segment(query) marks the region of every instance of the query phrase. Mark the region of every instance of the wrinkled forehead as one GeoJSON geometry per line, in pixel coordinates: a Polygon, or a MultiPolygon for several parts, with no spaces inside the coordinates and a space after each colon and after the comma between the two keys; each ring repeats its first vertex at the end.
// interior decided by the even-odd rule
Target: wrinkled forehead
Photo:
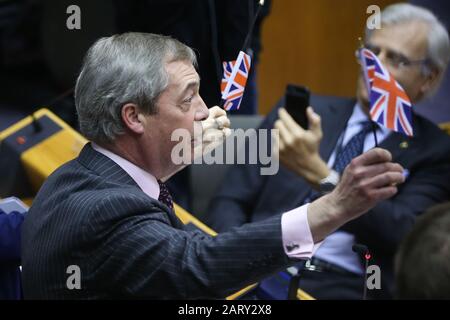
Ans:
{"type": "Polygon", "coordinates": [[[427,55],[428,45],[427,37],[429,28],[426,23],[419,21],[409,21],[396,24],[383,25],[381,29],[373,30],[367,42],[371,44],[387,50],[391,50],[396,52],[401,53],[407,57],[420,59],[425,57],[427,55]]]}
{"type": "Polygon", "coordinates": [[[187,85],[195,85],[199,86],[200,82],[200,78],[195,68],[191,62],[184,60],[178,61],[172,61],[165,63],[165,69],[168,75],[169,79],[169,85],[177,87],[184,87],[187,85]]]}

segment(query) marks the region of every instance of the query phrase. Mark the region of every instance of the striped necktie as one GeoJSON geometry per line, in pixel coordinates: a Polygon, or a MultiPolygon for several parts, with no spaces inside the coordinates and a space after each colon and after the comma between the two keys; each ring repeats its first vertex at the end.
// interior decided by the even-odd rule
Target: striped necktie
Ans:
{"type": "Polygon", "coordinates": [[[358,156],[363,153],[364,141],[368,133],[372,130],[373,126],[372,121],[366,121],[361,123],[362,127],[360,131],[355,135],[351,138],[345,146],[339,150],[334,164],[333,169],[341,175],[346,167],[351,161],[354,158],[358,156]]]}

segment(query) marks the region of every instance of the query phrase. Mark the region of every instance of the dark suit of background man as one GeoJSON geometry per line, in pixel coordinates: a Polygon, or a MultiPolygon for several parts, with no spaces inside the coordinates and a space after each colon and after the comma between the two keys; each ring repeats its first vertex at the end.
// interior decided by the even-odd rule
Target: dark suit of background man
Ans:
{"type": "MultiPolygon", "coordinates": [[[[400,241],[412,227],[417,216],[434,204],[450,199],[450,138],[430,121],[413,114],[414,137],[410,138],[382,127],[377,128],[378,144],[392,153],[394,161],[399,163],[409,171],[409,175],[396,196],[380,203],[367,214],[345,225],[326,239],[304,271],[301,281],[301,287],[317,298],[346,299],[361,299],[363,289],[363,261],[352,250],[352,244],[359,243],[367,245],[373,254],[369,264],[378,264],[381,269],[381,290],[370,290],[369,295],[385,298],[391,297],[393,280],[393,257],[400,241]]],[[[366,151],[374,146],[374,138],[370,125],[364,129],[368,110],[368,97],[361,73],[358,81],[357,99],[348,99],[325,97],[313,97],[311,103],[321,119],[309,109],[310,130],[304,131],[294,123],[283,109],[275,108],[262,125],[263,129],[275,127],[292,134],[280,156],[283,165],[277,175],[266,177],[260,176],[257,166],[246,165],[233,167],[227,175],[227,180],[212,203],[209,224],[217,230],[224,231],[247,222],[265,220],[275,212],[289,210],[315,197],[320,190],[329,186],[333,179],[332,169],[339,172],[351,154],[345,150],[366,151]],[[279,111],[280,119],[275,123],[279,111]]],[[[448,33],[430,11],[407,4],[398,4],[387,7],[382,13],[382,28],[366,33],[366,44],[380,59],[406,91],[414,104],[435,91],[448,64],[450,53],[448,33]]]]}
{"type": "MultiPolygon", "coordinates": [[[[257,223],[247,225],[213,237],[201,233],[186,230],[173,211],[171,197],[163,181],[181,168],[171,157],[172,148],[179,143],[170,139],[174,129],[184,129],[192,135],[181,143],[186,147],[193,147],[191,157],[201,155],[200,136],[207,147],[231,133],[225,111],[217,107],[208,109],[199,94],[199,77],[195,69],[195,54],[190,48],[171,38],[152,34],[127,33],[98,40],[88,51],[75,90],[75,100],[82,133],[93,142],[83,148],[79,157],[56,170],[44,184],[36,197],[23,225],[22,261],[23,265],[23,285],[25,298],[40,299],[90,298],[178,298],[223,297],[236,290],[300,259],[310,257],[317,243],[336,228],[367,211],[379,201],[394,195],[397,191],[395,184],[403,183],[402,166],[390,162],[390,153],[381,149],[373,150],[357,158],[350,169],[345,171],[341,182],[334,192],[312,203],[257,223]],[[78,266],[81,277],[79,290],[67,285],[68,277],[73,275],[71,266],[78,266]],[[355,170],[363,172],[366,176],[354,177],[355,170]]],[[[78,283],[71,277],[69,283],[78,283]]]]}

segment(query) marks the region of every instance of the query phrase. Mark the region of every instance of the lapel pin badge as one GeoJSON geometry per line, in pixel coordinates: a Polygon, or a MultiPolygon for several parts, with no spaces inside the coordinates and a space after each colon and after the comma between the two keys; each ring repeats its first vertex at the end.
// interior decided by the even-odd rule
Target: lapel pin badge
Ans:
{"type": "Polygon", "coordinates": [[[401,149],[406,149],[410,146],[409,145],[407,141],[402,141],[404,142],[401,142],[399,146],[400,146],[401,149]]]}

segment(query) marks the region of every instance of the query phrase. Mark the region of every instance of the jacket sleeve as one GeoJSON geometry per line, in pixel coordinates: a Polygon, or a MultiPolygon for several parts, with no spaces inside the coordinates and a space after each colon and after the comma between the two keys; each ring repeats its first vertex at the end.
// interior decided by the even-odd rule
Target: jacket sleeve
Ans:
{"type": "Polygon", "coordinates": [[[120,290],[123,295],[145,298],[162,298],[166,299],[211,297],[224,298],[229,294],[272,273],[289,264],[290,260],[284,253],[281,236],[281,217],[277,216],[262,222],[240,227],[214,237],[198,232],[187,231],[173,227],[168,218],[168,213],[155,206],[149,207],[148,201],[123,195],[116,195],[112,197],[106,197],[98,207],[95,219],[88,219],[90,224],[85,226],[85,233],[94,250],[88,259],[92,265],[91,271],[98,281],[111,284],[111,290],[120,290]]]}

